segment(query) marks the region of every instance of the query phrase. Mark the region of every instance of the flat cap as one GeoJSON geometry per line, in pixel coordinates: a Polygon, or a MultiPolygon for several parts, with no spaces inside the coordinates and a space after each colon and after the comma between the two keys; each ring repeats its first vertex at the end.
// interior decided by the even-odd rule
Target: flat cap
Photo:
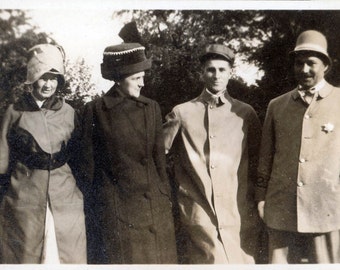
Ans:
{"type": "Polygon", "coordinates": [[[216,55],[218,58],[222,58],[221,57],[232,64],[234,63],[235,55],[233,51],[228,47],[226,45],[220,44],[209,44],[204,48],[203,52],[199,58],[199,60],[203,63],[208,60],[216,58],[216,55]]]}

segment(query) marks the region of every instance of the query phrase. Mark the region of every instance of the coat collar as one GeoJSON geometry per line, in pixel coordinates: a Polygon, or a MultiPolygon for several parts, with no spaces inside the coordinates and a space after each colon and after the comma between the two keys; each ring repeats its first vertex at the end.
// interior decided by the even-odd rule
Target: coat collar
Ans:
{"type": "Polygon", "coordinates": [[[151,102],[148,99],[143,96],[140,95],[138,98],[133,97],[129,97],[123,96],[118,90],[117,92],[117,87],[115,84],[103,97],[103,101],[106,107],[106,108],[110,109],[123,102],[129,99],[132,100],[133,100],[143,105],[147,105],[151,102]]]}
{"type": "MultiPolygon", "coordinates": [[[[327,81],[324,86],[317,92],[318,94],[318,98],[321,99],[326,97],[332,92],[334,87],[330,84],[327,81]]],[[[293,91],[292,94],[293,99],[295,100],[301,97],[298,91],[299,90],[297,86],[293,91]]]]}
{"type": "Polygon", "coordinates": [[[216,98],[218,101],[218,103],[226,104],[227,103],[232,103],[232,99],[229,94],[227,90],[225,90],[223,94],[219,96],[218,97],[214,95],[205,88],[202,92],[199,98],[202,102],[210,104],[211,103],[216,103],[216,98]]]}
{"type": "MultiPolygon", "coordinates": [[[[14,109],[18,111],[39,111],[40,109],[33,97],[30,93],[25,92],[14,105],[14,109]]],[[[57,110],[61,109],[61,108],[63,104],[63,99],[60,97],[55,96],[57,95],[52,95],[51,97],[46,100],[43,104],[41,108],[57,111],[57,110]]]]}

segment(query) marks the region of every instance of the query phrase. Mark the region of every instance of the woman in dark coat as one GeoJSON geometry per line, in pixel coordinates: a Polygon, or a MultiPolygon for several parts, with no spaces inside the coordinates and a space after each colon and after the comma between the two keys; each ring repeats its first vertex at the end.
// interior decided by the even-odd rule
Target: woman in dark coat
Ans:
{"type": "Polygon", "coordinates": [[[64,67],[63,50],[59,47],[49,44],[41,44],[33,47],[30,51],[31,56],[27,68],[27,79],[26,84],[32,85],[32,91],[26,93],[15,103],[9,106],[4,116],[1,127],[0,146],[0,186],[1,190],[0,217],[0,261],[7,264],[16,263],[86,263],[86,241],[83,196],[77,185],[69,164],[70,159],[74,153],[76,120],[75,110],[61,99],[55,95],[56,90],[64,84],[64,67]]]}
{"type": "Polygon", "coordinates": [[[104,256],[104,260],[97,259],[96,263],[129,264],[148,264],[177,263],[176,249],[169,183],[166,175],[164,147],[160,109],[156,102],[140,95],[140,91],[143,86],[144,70],[151,68],[151,61],[145,57],[144,47],[137,43],[124,43],[119,45],[107,47],[104,52],[102,67],[102,76],[106,79],[112,80],[116,83],[103,97],[87,104],[83,115],[84,123],[83,141],[85,164],[88,180],[92,181],[92,189],[94,198],[95,220],[99,223],[98,227],[103,243],[98,244],[104,256]]]}

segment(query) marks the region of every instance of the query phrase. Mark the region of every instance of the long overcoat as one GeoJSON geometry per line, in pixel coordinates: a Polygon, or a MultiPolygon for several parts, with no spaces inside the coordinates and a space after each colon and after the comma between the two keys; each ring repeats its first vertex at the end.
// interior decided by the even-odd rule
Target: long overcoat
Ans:
{"type": "Polygon", "coordinates": [[[308,233],[319,233],[328,232],[340,229],[340,119],[340,89],[326,83],[313,100],[309,107],[302,101],[297,88],[283,95],[272,100],[269,105],[264,125],[259,164],[259,175],[263,183],[257,188],[256,195],[258,200],[265,200],[264,219],[269,227],[280,230],[308,233]],[[265,182],[268,182],[267,188],[265,182]]]}
{"type": "Polygon", "coordinates": [[[0,147],[0,168],[2,200],[0,206],[0,247],[2,263],[40,263],[43,249],[45,221],[47,202],[49,200],[54,219],[56,236],[60,260],[63,263],[86,263],[86,246],[85,223],[82,193],[78,187],[68,162],[74,144],[72,144],[75,125],[75,111],[61,99],[54,96],[44,103],[40,110],[32,96],[27,93],[16,103],[10,105],[5,114],[1,128],[0,147]]]}
{"type": "Polygon", "coordinates": [[[253,263],[256,252],[258,233],[260,228],[259,219],[256,212],[254,198],[254,187],[256,167],[257,150],[259,145],[261,127],[253,107],[230,97],[227,91],[219,99],[218,104],[205,89],[200,96],[190,101],[176,106],[166,117],[167,121],[164,125],[165,143],[165,149],[173,151],[175,173],[174,177],[177,184],[177,198],[179,209],[184,248],[180,250],[186,260],[190,263],[201,264],[212,263],[216,264],[227,263],[233,264],[240,263],[253,263]]]}
{"type": "Polygon", "coordinates": [[[176,263],[177,259],[169,182],[166,174],[164,145],[162,133],[160,108],[156,102],[142,96],[135,98],[123,97],[114,87],[103,97],[87,104],[83,116],[84,122],[83,143],[85,159],[84,163],[89,181],[92,181],[93,205],[95,212],[94,224],[98,220],[97,242],[101,237],[102,243],[96,245],[102,252],[103,258],[97,260],[93,263],[133,264],[176,263]]]}

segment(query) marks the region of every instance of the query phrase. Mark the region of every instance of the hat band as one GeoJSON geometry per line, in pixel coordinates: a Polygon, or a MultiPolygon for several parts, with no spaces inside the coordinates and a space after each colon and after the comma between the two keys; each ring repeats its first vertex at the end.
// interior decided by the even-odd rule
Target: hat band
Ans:
{"type": "Polygon", "coordinates": [[[138,47],[136,48],[135,48],[127,50],[115,52],[107,51],[102,54],[106,55],[121,55],[131,53],[137,51],[143,51],[146,49],[143,47],[138,47]]]}
{"type": "Polygon", "coordinates": [[[101,65],[101,71],[103,78],[110,80],[120,79],[121,78],[127,75],[133,74],[147,70],[151,68],[151,59],[146,59],[144,61],[127,65],[118,67],[113,67],[108,66],[103,63],[101,65]]]}
{"type": "Polygon", "coordinates": [[[309,43],[305,43],[301,45],[295,47],[294,51],[302,51],[304,50],[309,51],[313,50],[311,51],[315,51],[325,54],[327,57],[328,55],[328,54],[326,50],[322,47],[320,45],[309,43]]]}

